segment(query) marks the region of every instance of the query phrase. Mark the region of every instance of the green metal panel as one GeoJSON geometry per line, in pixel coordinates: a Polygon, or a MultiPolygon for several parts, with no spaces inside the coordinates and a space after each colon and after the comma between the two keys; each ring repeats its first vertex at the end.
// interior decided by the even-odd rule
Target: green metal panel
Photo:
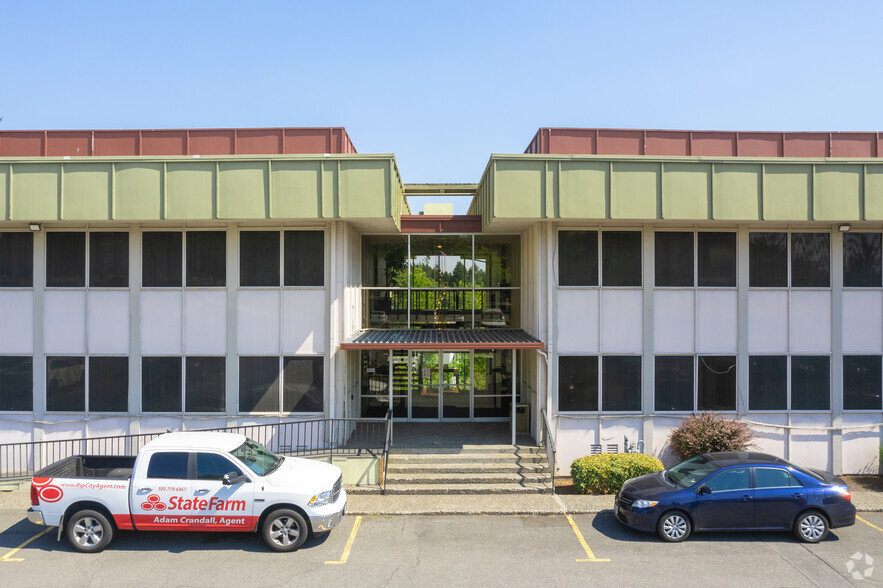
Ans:
{"type": "Polygon", "coordinates": [[[494,217],[523,218],[544,218],[545,214],[543,203],[546,196],[545,191],[544,176],[546,164],[544,160],[540,159],[524,160],[496,160],[493,181],[494,196],[492,213],[494,217]]]}
{"type": "Polygon", "coordinates": [[[18,164],[13,164],[13,185],[9,219],[23,221],[57,220],[59,216],[59,190],[61,163],[41,163],[24,165],[18,164]]]}
{"type": "Polygon", "coordinates": [[[270,178],[271,186],[270,214],[271,218],[322,218],[321,180],[322,167],[321,162],[311,161],[279,161],[272,163],[270,178]]]}
{"type": "Polygon", "coordinates": [[[878,221],[883,220],[883,165],[865,165],[864,191],[864,219],[878,221]]]}
{"type": "Polygon", "coordinates": [[[0,220],[8,220],[8,205],[9,201],[8,192],[8,187],[10,175],[10,165],[6,165],[0,164],[0,220]]]}
{"type": "Polygon", "coordinates": [[[763,220],[778,220],[787,221],[811,219],[809,203],[812,192],[812,165],[766,165],[764,172],[763,195],[763,220]]]}
{"type": "Polygon", "coordinates": [[[656,162],[641,163],[631,162],[613,162],[611,182],[610,217],[614,219],[654,219],[658,218],[657,204],[659,200],[660,174],[660,163],[656,162]]]}
{"type": "Polygon", "coordinates": [[[221,161],[219,165],[219,218],[226,219],[265,219],[269,217],[269,174],[267,161],[221,161]]]}
{"type": "Polygon", "coordinates": [[[162,183],[163,163],[146,163],[138,162],[136,163],[119,163],[115,164],[113,193],[114,207],[114,218],[122,220],[155,220],[162,219],[162,183]]]}
{"type": "Polygon", "coordinates": [[[340,160],[339,184],[338,193],[338,210],[337,215],[343,218],[381,218],[393,216],[391,203],[390,160],[340,160]]]}
{"type": "Polygon", "coordinates": [[[329,161],[322,164],[321,190],[322,208],[322,216],[325,218],[336,218],[339,214],[338,206],[339,182],[339,173],[340,161],[329,161]]]}
{"type": "Polygon", "coordinates": [[[762,165],[728,163],[714,163],[713,182],[712,215],[714,220],[755,220],[759,219],[762,172],[762,165]]]}
{"type": "Polygon", "coordinates": [[[65,163],[63,167],[63,177],[61,205],[61,219],[66,220],[106,220],[111,219],[111,208],[112,166],[108,164],[76,163],[65,163]]]}
{"type": "Polygon", "coordinates": [[[216,182],[215,178],[216,162],[168,162],[166,166],[166,212],[165,217],[169,219],[190,219],[209,220],[217,217],[215,192],[216,182]]]}
{"type": "Polygon", "coordinates": [[[607,217],[607,195],[609,191],[609,175],[610,163],[601,161],[561,161],[560,166],[559,189],[559,218],[572,218],[603,219],[607,217]]]}
{"type": "Polygon", "coordinates": [[[712,169],[711,164],[699,163],[664,163],[662,178],[662,219],[691,219],[704,220],[710,218],[711,185],[712,169]]]}
{"type": "Polygon", "coordinates": [[[857,165],[832,165],[828,166],[816,166],[814,175],[813,198],[813,219],[838,221],[853,220],[857,221],[861,219],[862,178],[863,166],[857,165]]]}

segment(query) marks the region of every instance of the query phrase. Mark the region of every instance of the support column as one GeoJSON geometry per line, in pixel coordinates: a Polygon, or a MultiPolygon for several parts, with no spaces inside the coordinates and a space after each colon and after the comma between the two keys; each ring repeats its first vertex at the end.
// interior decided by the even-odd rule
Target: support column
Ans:
{"type": "Polygon", "coordinates": [[[642,344],[643,350],[642,373],[642,435],[644,443],[644,452],[653,456],[654,448],[653,438],[654,424],[653,412],[654,398],[654,302],[655,251],[655,239],[653,230],[651,225],[645,225],[642,235],[643,249],[643,268],[642,273],[643,295],[643,327],[642,344]]]}
{"type": "Polygon", "coordinates": [[[833,231],[831,240],[832,248],[831,271],[831,353],[831,408],[832,412],[831,465],[833,473],[839,475],[843,473],[843,445],[842,441],[843,411],[843,355],[842,332],[842,297],[843,275],[843,234],[838,231],[833,231]]]}
{"type": "Polygon", "coordinates": [[[512,375],[511,379],[512,383],[511,418],[512,444],[514,447],[516,444],[516,412],[517,372],[517,350],[512,348],[512,375]]]}
{"type": "Polygon", "coordinates": [[[139,225],[132,225],[129,235],[129,355],[128,363],[129,367],[128,401],[129,423],[129,434],[135,435],[141,433],[141,397],[140,393],[141,383],[140,307],[142,260],[142,232],[139,225]]]}
{"type": "MultiPolygon", "coordinates": [[[[46,361],[44,347],[44,301],[45,279],[46,235],[44,225],[44,230],[33,232],[33,350],[32,368],[33,382],[33,421],[32,440],[36,442],[44,440],[44,426],[38,423],[45,420],[46,400],[46,361]]],[[[34,459],[35,470],[41,466],[40,457],[35,452],[34,459]]]]}
{"type": "Polygon", "coordinates": [[[748,343],[749,277],[749,233],[747,225],[740,225],[737,230],[737,350],[736,403],[737,419],[745,421],[748,416],[748,384],[749,380],[748,343]]]}
{"type": "Polygon", "coordinates": [[[226,234],[226,352],[227,359],[226,378],[226,408],[228,424],[232,424],[240,409],[239,404],[239,374],[237,321],[238,295],[240,281],[239,268],[239,237],[238,228],[232,224],[227,227],[226,234]]]}

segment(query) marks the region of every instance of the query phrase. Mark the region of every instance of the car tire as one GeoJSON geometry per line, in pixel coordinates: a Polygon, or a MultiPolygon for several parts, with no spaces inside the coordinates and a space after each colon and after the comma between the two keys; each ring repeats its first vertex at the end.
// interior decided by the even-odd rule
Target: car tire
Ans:
{"type": "Polygon", "coordinates": [[[795,535],[800,541],[808,543],[817,543],[825,539],[830,531],[826,517],[821,513],[817,511],[807,511],[798,516],[794,524],[794,531],[795,535]]]}
{"type": "Polygon", "coordinates": [[[84,553],[98,553],[104,550],[112,541],[114,533],[114,528],[107,518],[101,513],[93,510],[82,510],[73,514],[66,523],[66,534],[69,541],[75,550],[84,553]]]}
{"type": "Polygon", "coordinates": [[[663,514],[660,518],[657,525],[657,533],[664,541],[671,542],[680,542],[684,540],[691,534],[692,526],[690,521],[686,514],[680,511],[670,511],[663,514]]]}
{"type": "Polygon", "coordinates": [[[265,542],[271,549],[280,552],[290,552],[295,551],[301,547],[308,537],[309,529],[302,515],[292,509],[277,509],[266,516],[262,528],[262,535],[265,542]]]}

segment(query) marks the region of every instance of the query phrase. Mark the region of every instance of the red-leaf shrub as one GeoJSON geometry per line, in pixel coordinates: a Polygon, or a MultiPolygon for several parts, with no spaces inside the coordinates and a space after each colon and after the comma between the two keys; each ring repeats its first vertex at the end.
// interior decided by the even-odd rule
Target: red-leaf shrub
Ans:
{"type": "Polygon", "coordinates": [[[695,414],[683,421],[681,425],[669,434],[669,443],[674,453],[683,461],[704,453],[726,451],[746,451],[754,446],[754,435],[748,425],[712,412],[695,414]]]}

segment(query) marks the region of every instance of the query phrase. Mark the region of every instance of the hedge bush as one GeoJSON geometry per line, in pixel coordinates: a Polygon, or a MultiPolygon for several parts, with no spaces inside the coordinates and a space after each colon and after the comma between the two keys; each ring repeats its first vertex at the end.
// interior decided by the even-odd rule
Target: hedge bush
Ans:
{"type": "Polygon", "coordinates": [[[695,414],[683,421],[681,425],[670,433],[669,440],[672,451],[683,461],[704,453],[726,451],[744,451],[754,447],[754,435],[748,425],[712,412],[695,414]]]}
{"type": "Polygon", "coordinates": [[[619,453],[615,454],[602,454],[583,457],[574,460],[571,466],[571,476],[574,483],[574,491],[578,494],[612,494],[618,492],[626,481],[638,476],[663,470],[663,466],[659,459],[649,455],[637,453],[619,453]]]}

